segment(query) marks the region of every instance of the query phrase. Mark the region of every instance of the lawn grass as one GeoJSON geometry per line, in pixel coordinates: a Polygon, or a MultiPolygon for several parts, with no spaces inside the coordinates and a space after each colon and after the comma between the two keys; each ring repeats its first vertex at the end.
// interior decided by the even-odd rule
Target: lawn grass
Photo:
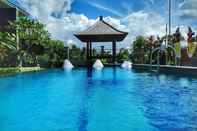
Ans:
{"type": "Polygon", "coordinates": [[[0,76],[2,77],[3,76],[7,76],[16,74],[20,73],[33,72],[44,70],[46,70],[44,68],[36,67],[9,67],[7,68],[0,68],[0,76]]]}

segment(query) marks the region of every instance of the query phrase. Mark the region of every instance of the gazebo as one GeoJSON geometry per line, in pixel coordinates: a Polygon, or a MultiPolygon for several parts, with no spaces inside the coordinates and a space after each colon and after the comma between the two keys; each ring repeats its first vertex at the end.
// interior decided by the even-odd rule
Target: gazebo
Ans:
{"type": "Polygon", "coordinates": [[[116,64],[116,42],[118,42],[123,41],[128,34],[128,32],[124,32],[117,29],[109,24],[103,20],[103,16],[100,16],[99,22],[98,20],[93,26],[92,26],[83,31],[81,31],[75,34],[76,37],[83,42],[87,43],[86,46],[86,53],[87,65],[90,66],[92,65],[92,42],[112,42],[112,56],[113,56],[112,60],[114,65],[116,64]]]}

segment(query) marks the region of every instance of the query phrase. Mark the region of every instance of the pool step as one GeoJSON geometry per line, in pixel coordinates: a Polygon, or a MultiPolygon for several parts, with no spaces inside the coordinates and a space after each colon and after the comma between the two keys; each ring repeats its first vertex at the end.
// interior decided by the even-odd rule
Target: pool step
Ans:
{"type": "Polygon", "coordinates": [[[152,73],[158,73],[158,70],[151,70],[152,73]]]}

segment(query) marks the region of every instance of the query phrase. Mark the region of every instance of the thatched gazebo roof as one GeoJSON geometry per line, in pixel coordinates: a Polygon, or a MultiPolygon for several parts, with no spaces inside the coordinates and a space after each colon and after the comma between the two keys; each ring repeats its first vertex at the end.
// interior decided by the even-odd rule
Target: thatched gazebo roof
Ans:
{"type": "Polygon", "coordinates": [[[116,41],[120,41],[125,40],[123,39],[127,36],[128,32],[124,32],[117,29],[106,22],[104,21],[102,16],[100,16],[100,20],[95,23],[94,25],[90,27],[85,30],[79,32],[74,35],[83,42],[107,42],[116,41]]]}

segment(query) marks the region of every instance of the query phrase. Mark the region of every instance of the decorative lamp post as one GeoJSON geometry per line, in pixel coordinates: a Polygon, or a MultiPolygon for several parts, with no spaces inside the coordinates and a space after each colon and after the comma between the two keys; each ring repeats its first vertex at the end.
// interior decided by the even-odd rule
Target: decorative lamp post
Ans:
{"type": "Polygon", "coordinates": [[[172,5],[171,0],[167,1],[169,2],[168,5],[169,3],[168,7],[169,5],[168,9],[169,7],[169,37],[171,34],[171,9],[172,5]]]}

